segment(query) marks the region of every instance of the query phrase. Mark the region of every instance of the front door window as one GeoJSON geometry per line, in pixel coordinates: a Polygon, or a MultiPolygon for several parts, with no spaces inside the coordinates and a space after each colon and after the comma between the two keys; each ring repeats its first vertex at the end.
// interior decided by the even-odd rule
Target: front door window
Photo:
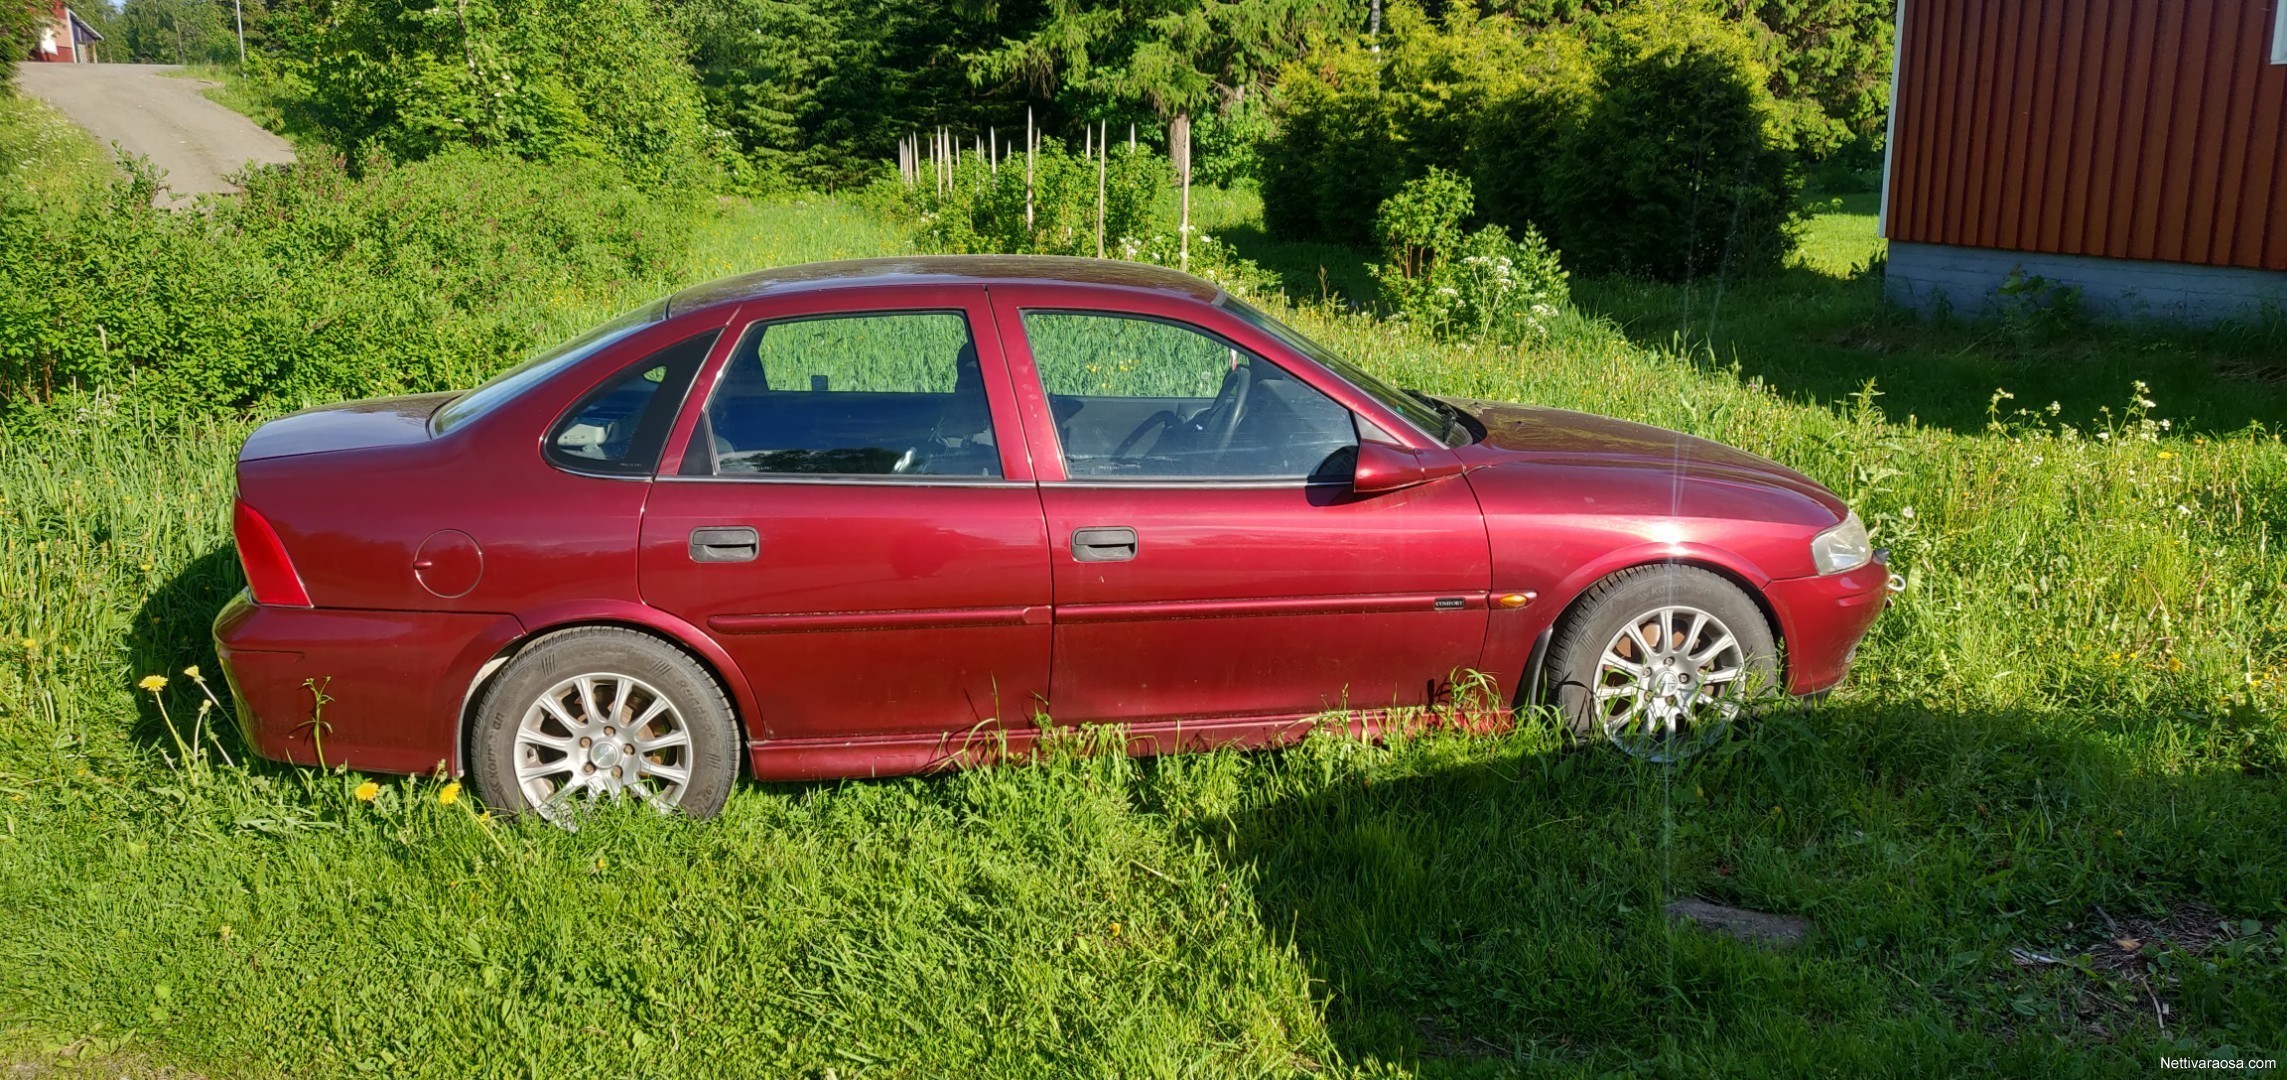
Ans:
{"type": "Polygon", "coordinates": [[[1075,479],[1169,481],[1348,479],[1357,440],[1350,412],[1329,397],[1254,354],[1193,327],[1149,318],[1085,312],[1025,311],[1022,317],[1033,359],[1050,402],[1068,474],[1075,479]]]}

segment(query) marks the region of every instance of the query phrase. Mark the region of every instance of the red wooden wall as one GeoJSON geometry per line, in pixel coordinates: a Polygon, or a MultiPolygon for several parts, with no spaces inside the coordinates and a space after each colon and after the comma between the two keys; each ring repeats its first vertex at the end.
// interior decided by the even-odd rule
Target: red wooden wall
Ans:
{"type": "Polygon", "coordinates": [[[1896,240],[2014,250],[2287,270],[2287,66],[2270,63],[2275,0],[1901,0],[1905,4],[1892,138],[1887,234],[1896,240]]]}

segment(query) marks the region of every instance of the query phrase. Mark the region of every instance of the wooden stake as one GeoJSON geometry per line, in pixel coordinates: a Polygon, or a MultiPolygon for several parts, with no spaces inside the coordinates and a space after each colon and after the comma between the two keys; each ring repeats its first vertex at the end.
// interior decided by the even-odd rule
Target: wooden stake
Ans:
{"type": "Polygon", "coordinates": [[[1179,113],[1172,126],[1170,145],[1172,150],[1178,150],[1178,166],[1181,188],[1181,201],[1179,223],[1179,268],[1188,271],[1189,212],[1191,177],[1190,121],[1187,113],[1179,113]]]}
{"type": "Polygon", "coordinates": [[[1128,143],[1128,148],[1132,155],[1136,150],[1136,125],[1131,122],[1130,127],[1128,143]]]}
{"type": "Polygon", "coordinates": [[[1033,121],[1033,108],[1028,104],[1027,111],[1026,156],[1026,217],[1028,236],[1034,231],[1034,157],[1036,146],[1036,136],[1033,121]]]}
{"type": "Polygon", "coordinates": [[[1096,236],[1096,257],[1101,260],[1105,255],[1106,168],[1108,157],[1104,135],[1104,124],[1100,120],[1095,142],[1099,164],[1099,181],[1096,236]]]}
{"type": "Polygon", "coordinates": [[[990,171],[997,176],[997,169],[1000,156],[1000,145],[997,140],[997,127],[988,126],[989,165],[990,171]]]}

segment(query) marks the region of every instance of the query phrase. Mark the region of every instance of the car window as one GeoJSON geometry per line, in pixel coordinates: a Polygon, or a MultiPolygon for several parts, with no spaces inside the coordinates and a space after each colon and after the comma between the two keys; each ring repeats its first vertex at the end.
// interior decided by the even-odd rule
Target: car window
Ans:
{"type": "Polygon", "coordinates": [[[1051,405],[1070,477],[1133,480],[1346,479],[1355,459],[1356,430],[1349,410],[1272,363],[1194,327],[1154,319],[1098,313],[1026,311],[1022,318],[1034,361],[1051,405]]]}
{"type": "Polygon", "coordinates": [[[649,475],[657,464],[662,447],[684,393],[720,332],[711,330],[659,350],[630,365],[580,401],[551,429],[546,445],[548,457],[558,465],[576,471],[615,475],[649,475]]]}
{"type": "Polygon", "coordinates": [[[911,312],[820,317],[758,324],[747,331],[710,398],[693,452],[685,454],[685,472],[730,476],[781,474],[998,478],[1002,474],[978,355],[966,316],[957,312],[911,312]]]}
{"type": "Polygon", "coordinates": [[[666,317],[667,300],[661,299],[619,316],[568,341],[540,353],[440,407],[431,420],[432,433],[441,436],[508,401],[541,382],[666,317]]]}

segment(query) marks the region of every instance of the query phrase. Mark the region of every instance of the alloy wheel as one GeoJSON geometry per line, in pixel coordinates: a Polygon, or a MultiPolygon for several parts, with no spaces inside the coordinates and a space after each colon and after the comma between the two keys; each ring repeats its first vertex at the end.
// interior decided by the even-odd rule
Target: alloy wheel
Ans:
{"type": "Polygon", "coordinates": [[[1719,618],[1697,607],[1669,604],[1631,618],[1608,641],[1597,664],[1592,693],[1595,720],[1607,738],[1626,753],[1655,762],[1671,762],[1690,757],[1720,738],[1738,713],[1748,667],[1741,642],[1719,618]]]}
{"type": "Polygon", "coordinates": [[[693,747],[689,727],[671,699],[643,680],[615,673],[589,673],[566,678],[542,694],[527,708],[517,728],[514,745],[515,779],[527,801],[543,818],[563,824],[581,803],[635,796],[664,812],[676,807],[692,777],[693,747]]]}

